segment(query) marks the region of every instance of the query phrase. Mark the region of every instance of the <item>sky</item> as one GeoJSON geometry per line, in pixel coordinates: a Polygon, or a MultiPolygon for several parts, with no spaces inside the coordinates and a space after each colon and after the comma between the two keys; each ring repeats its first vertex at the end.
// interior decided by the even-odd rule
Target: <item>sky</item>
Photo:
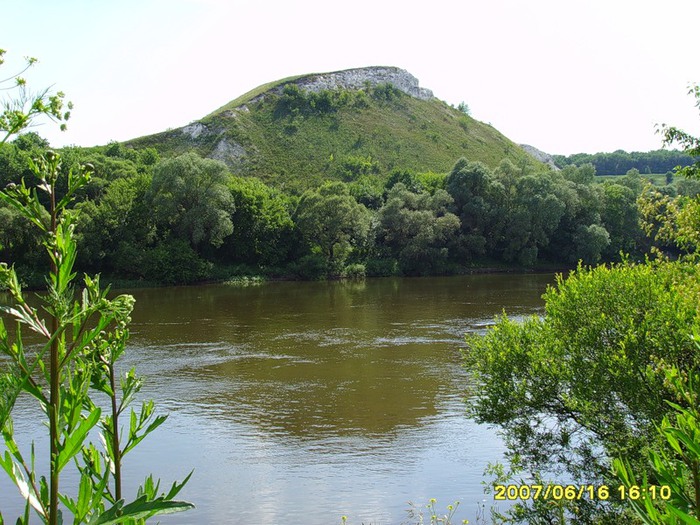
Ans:
{"type": "MultiPolygon", "coordinates": [[[[432,0],[428,1],[356,0],[341,3],[330,0],[61,0],[4,0],[1,10],[0,48],[7,50],[5,65],[0,66],[0,81],[21,70],[26,55],[40,59],[24,76],[34,91],[47,87],[64,92],[75,107],[66,132],[60,132],[55,124],[45,123],[33,129],[56,147],[68,145],[90,146],[129,139],[187,125],[259,85],[293,75],[377,65],[405,68],[438,98],[454,105],[466,102],[474,118],[491,124],[514,142],[528,144],[552,154],[594,153],[618,150],[647,151],[663,147],[656,127],[666,123],[700,136],[700,115],[688,91],[690,83],[700,83],[700,49],[697,44],[697,21],[700,17],[700,0],[432,0]]],[[[0,91],[0,99],[13,93],[0,91]]]]}

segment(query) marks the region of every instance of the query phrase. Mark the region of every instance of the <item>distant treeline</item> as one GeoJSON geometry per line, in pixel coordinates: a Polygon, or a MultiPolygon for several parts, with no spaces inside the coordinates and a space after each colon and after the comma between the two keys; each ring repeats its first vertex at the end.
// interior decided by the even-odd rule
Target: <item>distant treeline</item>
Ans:
{"type": "Polygon", "coordinates": [[[570,165],[580,166],[589,163],[595,167],[597,175],[623,175],[632,169],[636,169],[642,174],[664,174],[679,166],[688,166],[694,163],[693,157],[676,150],[659,150],[647,152],[626,152],[622,150],[618,150],[611,153],[600,153],[592,154],[580,153],[567,156],[553,155],[554,163],[561,168],[570,165]]]}
{"type": "MultiPolygon", "coordinates": [[[[76,231],[79,242],[78,270],[90,273],[100,272],[110,279],[175,284],[261,274],[271,277],[308,279],[394,275],[428,275],[462,273],[475,268],[529,268],[544,264],[563,266],[619,259],[621,252],[637,255],[649,248],[638,222],[637,198],[644,190],[646,179],[636,171],[599,183],[592,165],[567,166],[560,171],[536,172],[531,164],[516,165],[507,159],[493,170],[480,163],[458,159],[449,173],[412,173],[403,169],[384,173],[368,159],[349,166],[341,180],[328,180],[302,193],[269,185],[257,178],[234,176],[225,164],[190,153],[163,159],[154,148],[135,149],[114,143],[96,148],[66,148],[60,151],[65,172],[87,162],[95,168],[91,183],[76,197],[76,231]]],[[[26,282],[40,286],[40,269],[45,266],[45,251],[39,247],[37,232],[18,211],[0,202],[0,260],[15,264],[26,282]]],[[[27,167],[29,160],[44,153],[49,144],[31,132],[0,148],[0,186],[25,183],[30,189],[41,184],[27,167]]],[[[698,181],[679,181],[659,189],[668,195],[700,193],[698,181]]]]}

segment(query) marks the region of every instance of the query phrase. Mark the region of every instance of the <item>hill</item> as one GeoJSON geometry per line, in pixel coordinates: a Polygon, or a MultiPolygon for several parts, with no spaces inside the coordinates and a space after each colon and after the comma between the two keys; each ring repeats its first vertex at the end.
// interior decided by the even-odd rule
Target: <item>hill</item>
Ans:
{"type": "Polygon", "coordinates": [[[539,164],[519,146],[488,125],[434,97],[431,91],[419,86],[418,80],[405,70],[393,67],[368,67],[327,73],[301,75],[265,84],[237,98],[198,121],[183,127],[129,141],[127,145],[135,147],[154,147],[163,155],[168,156],[194,149],[202,156],[222,160],[237,174],[255,176],[275,185],[283,184],[288,190],[301,190],[315,186],[326,179],[349,180],[370,173],[386,178],[395,169],[417,172],[447,172],[459,157],[482,162],[493,169],[505,157],[517,164],[530,163],[539,164]]]}

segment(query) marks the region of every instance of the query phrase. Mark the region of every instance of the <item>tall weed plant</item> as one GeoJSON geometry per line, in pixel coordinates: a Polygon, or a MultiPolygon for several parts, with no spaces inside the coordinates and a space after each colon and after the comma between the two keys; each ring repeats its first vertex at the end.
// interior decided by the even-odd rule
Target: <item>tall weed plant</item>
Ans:
{"type": "MultiPolygon", "coordinates": [[[[154,516],[191,509],[193,504],[175,499],[191,475],[162,492],[159,482],[149,475],[131,500],[123,494],[123,458],[165,421],[166,416],[155,416],[153,401],[143,402],[138,409],[131,408],[143,382],[132,369],[122,376],[116,371],[116,363],[125,351],[134,299],[128,294],[108,299],[108,289],[102,290],[98,277],[85,276],[81,286],[77,287],[74,266],[77,250],[74,231],[77,213],[69,207],[75,194],[89,183],[92,168],[88,166],[68,173],[65,181],[59,181],[62,172],[60,155],[50,152],[29,164],[38,183],[35,187],[29,187],[23,182],[0,191],[0,201],[15,210],[38,230],[49,261],[46,279],[46,292],[40,296],[40,310],[29,303],[14,268],[0,262],[0,287],[8,290],[12,304],[0,306],[0,310],[16,325],[12,335],[0,317],[0,352],[6,359],[0,374],[0,430],[5,449],[0,455],[0,466],[17,488],[25,503],[23,511],[14,524],[28,524],[34,518],[45,524],[56,525],[71,522],[76,525],[141,524],[154,516]],[[23,394],[35,399],[44,415],[49,439],[48,466],[37,459],[34,443],[19,443],[14,432],[12,413],[18,397],[23,394]],[[61,483],[61,474],[71,469],[77,472],[79,481],[75,493],[68,493],[61,483]],[[23,330],[30,330],[41,342],[38,348],[24,346],[23,330]],[[108,407],[104,412],[97,401],[103,395],[108,407]],[[99,448],[93,443],[96,436],[102,443],[99,448]]],[[[4,110],[0,115],[0,147],[11,136],[28,127],[35,116],[44,116],[60,121],[69,118],[69,112],[63,112],[62,94],[50,95],[45,91],[29,97],[24,80],[17,74],[4,80],[14,82],[18,91],[16,98],[4,101],[4,110]]],[[[37,60],[28,58],[28,68],[37,60]]],[[[0,525],[5,521],[0,512],[0,525]]],[[[0,65],[4,53],[0,49],[0,65]]]]}

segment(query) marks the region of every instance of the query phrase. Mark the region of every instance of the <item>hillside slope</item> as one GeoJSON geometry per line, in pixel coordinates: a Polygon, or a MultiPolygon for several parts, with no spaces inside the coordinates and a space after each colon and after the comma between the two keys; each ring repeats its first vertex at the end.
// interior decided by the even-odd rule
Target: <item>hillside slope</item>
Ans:
{"type": "Polygon", "coordinates": [[[517,164],[528,163],[541,166],[519,146],[488,125],[478,121],[434,97],[431,91],[420,87],[416,78],[406,71],[392,67],[370,67],[329,73],[302,75],[266,84],[249,92],[203,118],[184,127],[130,141],[128,145],[136,147],[154,147],[163,155],[169,156],[193,149],[203,156],[223,160],[236,174],[256,176],[270,183],[301,191],[326,179],[350,180],[365,173],[387,178],[391,170],[400,169],[416,172],[447,172],[460,156],[494,167],[506,157],[517,164]]]}

